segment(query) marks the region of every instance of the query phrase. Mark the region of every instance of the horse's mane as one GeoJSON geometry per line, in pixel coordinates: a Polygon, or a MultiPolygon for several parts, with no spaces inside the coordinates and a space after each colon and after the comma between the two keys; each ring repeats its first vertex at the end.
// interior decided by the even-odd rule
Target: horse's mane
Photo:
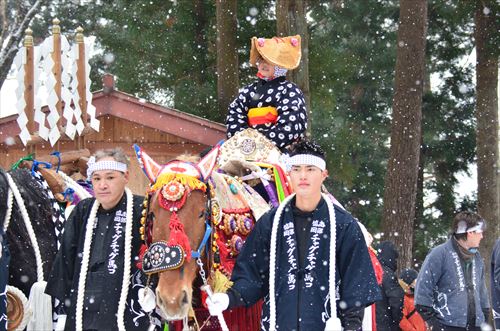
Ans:
{"type": "MultiPolygon", "coordinates": [[[[36,234],[43,262],[44,277],[47,278],[52,266],[52,262],[57,251],[57,240],[54,229],[52,202],[49,198],[46,191],[31,174],[27,169],[16,169],[9,172],[9,173],[16,184],[23,199],[32,225],[36,234]]],[[[9,284],[17,287],[23,291],[28,296],[32,284],[37,281],[35,256],[27,230],[20,210],[17,203],[14,199],[9,227],[7,231],[7,235],[11,256],[16,257],[11,260],[9,268],[9,284]]],[[[0,170],[0,202],[2,227],[5,216],[5,212],[7,205],[7,200],[8,184],[4,170],[0,170]]]]}
{"type": "MultiPolygon", "coordinates": [[[[7,200],[8,188],[7,179],[5,173],[5,172],[1,167],[0,170],[0,222],[2,222],[2,226],[7,210],[7,200]]],[[[2,232],[3,230],[3,225],[2,227],[2,232]]]]}

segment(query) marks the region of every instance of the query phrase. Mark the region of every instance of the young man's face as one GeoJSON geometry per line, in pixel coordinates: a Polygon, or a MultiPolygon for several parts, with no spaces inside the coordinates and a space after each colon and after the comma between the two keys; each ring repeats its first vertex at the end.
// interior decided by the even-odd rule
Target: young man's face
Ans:
{"type": "MultiPolygon", "coordinates": [[[[128,172],[124,173],[116,170],[101,170],[93,172],[91,179],[96,199],[99,201],[104,209],[110,209],[116,206],[120,200],[124,192],[126,184],[128,183],[128,172]]],[[[106,160],[114,160],[113,157],[100,159],[99,161],[106,160]]]]}
{"type": "Polygon", "coordinates": [[[471,248],[479,247],[480,241],[482,240],[483,236],[483,235],[482,231],[473,231],[467,233],[467,238],[466,242],[469,248],[473,247],[471,248]]]}
{"type": "Polygon", "coordinates": [[[275,66],[262,59],[260,59],[257,65],[258,71],[261,75],[265,77],[270,78],[274,77],[275,71],[275,66]]]}
{"type": "Polygon", "coordinates": [[[291,168],[289,174],[290,178],[292,187],[297,196],[304,197],[308,197],[313,196],[321,192],[321,186],[324,180],[328,174],[327,170],[323,171],[319,168],[315,166],[309,165],[296,165],[291,168]]]}

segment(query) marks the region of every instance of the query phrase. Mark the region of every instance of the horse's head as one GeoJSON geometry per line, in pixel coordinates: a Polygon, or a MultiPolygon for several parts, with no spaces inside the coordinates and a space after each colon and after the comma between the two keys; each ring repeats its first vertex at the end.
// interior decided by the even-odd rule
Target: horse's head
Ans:
{"type": "Polygon", "coordinates": [[[198,266],[201,262],[200,257],[209,239],[211,229],[206,220],[207,199],[205,179],[209,176],[216,159],[218,150],[213,151],[198,163],[193,163],[176,160],[160,166],[156,163],[136,146],[140,162],[151,183],[142,219],[144,239],[147,249],[142,262],[143,271],[149,275],[158,274],[158,283],[156,289],[156,304],[163,312],[166,318],[170,320],[182,319],[186,316],[191,305],[192,293],[192,284],[196,276],[198,266]]]}

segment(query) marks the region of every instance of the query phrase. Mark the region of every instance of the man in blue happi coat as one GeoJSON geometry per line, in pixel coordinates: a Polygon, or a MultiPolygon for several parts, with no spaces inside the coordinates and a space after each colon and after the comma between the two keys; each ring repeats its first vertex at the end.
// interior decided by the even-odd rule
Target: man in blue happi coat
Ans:
{"type": "Polygon", "coordinates": [[[237,259],[231,278],[233,284],[227,293],[216,293],[207,302],[211,314],[216,315],[228,308],[239,306],[251,306],[264,297],[262,330],[340,330],[341,326],[346,330],[360,330],[364,308],[381,298],[363,234],[354,218],[344,210],[334,205],[329,197],[321,193],[321,187],[328,174],[326,169],[325,154],[317,144],[303,140],[293,146],[288,163],[290,179],[295,193],[282,202],[280,206],[263,215],[247,239],[237,259]]]}
{"type": "Polygon", "coordinates": [[[479,331],[488,318],[490,306],[485,283],[485,266],[478,249],[485,227],[485,221],[478,214],[464,211],[457,214],[453,221],[453,234],[447,242],[432,249],[425,259],[418,277],[415,294],[415,304],[418,311],[426,323],[428,330],[439,331],[479,331]]]}

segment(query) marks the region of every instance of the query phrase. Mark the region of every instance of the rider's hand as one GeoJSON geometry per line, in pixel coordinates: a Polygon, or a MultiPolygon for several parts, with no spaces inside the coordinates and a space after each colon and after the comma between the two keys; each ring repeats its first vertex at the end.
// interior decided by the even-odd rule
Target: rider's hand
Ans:
{"type": "Polygon", "coordinates": [[[210,315],[215,316],[220,314],[225,310],[226,310],[229,304],[229,297],[227,294],[223,293],[214,293],[211,297],[207,297],[206,302],[210,315]]]}

